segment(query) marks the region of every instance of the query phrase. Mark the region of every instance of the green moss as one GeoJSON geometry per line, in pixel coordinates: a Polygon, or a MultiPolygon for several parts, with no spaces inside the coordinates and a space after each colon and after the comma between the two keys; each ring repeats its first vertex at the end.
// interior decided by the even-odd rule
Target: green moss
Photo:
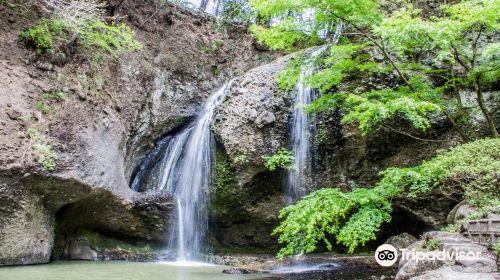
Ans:
{"type": "Polygon", "coordinates": [[[241,165],[249,162],[247,154],[244,151],[238,150],[233,160],[234,164],[239,165],[241,165]]]}
{"type": "Polygon", "coordinates": [[[245,215],[244,205],[249,201],[249,196],[247,192],[238,187],[236,178],[234,177],[235,171],[231,166],[229,161],[221,151],[217,151],[216,160],[214,171],[214,178],[215,196],[211,211],[213,216],[218,217],[223,217],[227,219],[237,218],[245,215]]]}
{"type": "Polygon", "coordinates": [[[125,250],[136,253],[145,253],[159,251],[163,248],[158,245],[154,245],[142,242],[140,242],[133,244],[125,242],[112,238],[103,236],[93,231],[87,230],[82,230],[81,235],[84,239],[88,241],[91,247],[98,251],[106,250],[119,249],[125,250]]]}

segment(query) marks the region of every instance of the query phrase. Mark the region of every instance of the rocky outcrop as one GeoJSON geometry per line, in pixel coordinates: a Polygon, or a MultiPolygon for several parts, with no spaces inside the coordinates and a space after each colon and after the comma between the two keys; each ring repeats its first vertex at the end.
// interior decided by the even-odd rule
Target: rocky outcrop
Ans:
{"type": "Polygon", "coordinates": [[[50,260],[55,243],[79,256],[95,256],[88,250],[74,244],[77,240],[74,232],[80,229],[95,231],[113,237],[133,242],[161,243],[165,239],[172,203],[169,195],[152,195],[133,192],[128,185],[135,168],[160,135],[167,133],[193,117],[207,96],[231,77],[241,73],[269,58],[270,54],[257,51],[243,27],[222,28],[213,18],[191,12],[159,0],[111,1],[109,10],[129,24],[144,47],[138,52],[127,54],[118,61],[108,56],[98,68],[79,56],[70,57],[66,65],[36,55],[19,41],[19,32],[36,21],[40,13],[31,1],[17,1],[28,9],[18,9],[12,5],[0,6],[0,13],[0,118],[0,265],[42,263],[50,260]],[[51,169],[51,159],[55,160],[53,170],[49,171],[42,168],[51,169]],[[60,98],[46,98],[51,94],[57,94],[60,98]]]}
{"type": "Polygon", "coordinates": [[[492,253],[488,251],[486,247],[473,243],[469,240],[455,233],[439,232],[429,232],[423,235],[422,240],[414,243],[407,248],[408,251],[413,251],[421,255],[421,259],[415,258],[401,258],[397,275],[395,280],[438,279],[492,279],[492,273],[497,271],[496,256],[492,253]],[[444,252],[443,258],[437,258],[436,251],[444,252]],[[456,256],[457,254],[463,256],[458,258],[452,257],[452,253],[456,256]]]}
{"type": "Polygon", "coordinates": [[[259,173],[265,171],[263,156],[271,155],[281,148],[286,147],[288,139],[288,122],[292,106],[290,97],[285,94],[280,94],[276,82],[278,74],[283,70],[294,55],[289,55],[266,65],[253,69],[241,77],[236,78],[231,87],[229,96],[217,113],[213,126],[213,130],[218,141],[222,146],[233,166],[238,169],[237,178],[239,185],[245,185],[259,173]]]}

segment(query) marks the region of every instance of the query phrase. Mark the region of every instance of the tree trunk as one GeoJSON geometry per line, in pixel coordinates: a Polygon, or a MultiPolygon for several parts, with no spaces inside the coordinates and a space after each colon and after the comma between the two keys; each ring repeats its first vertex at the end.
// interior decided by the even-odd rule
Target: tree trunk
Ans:
{"type": "Polygon", "coordinates": [[[478,83],[477,78],[475,78],[473,84],[475,89],[477,101],[481,110],[485,117],[487,121],[490,131],[492,137],[497,138],[500,136],[496,128],[493,117],[491,113],[487,107],[485,103],[483,95],[478,83]]]}

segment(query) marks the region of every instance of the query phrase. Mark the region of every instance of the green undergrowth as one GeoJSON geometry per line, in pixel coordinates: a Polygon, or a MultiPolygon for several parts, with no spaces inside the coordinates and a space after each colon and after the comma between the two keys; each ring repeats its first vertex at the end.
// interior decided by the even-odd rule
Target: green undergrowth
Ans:
{"type": "Polygon", "coordinates": [[[79,49],[79,53],[93,60],[100,60],[106,53],[116,58],[126,52],[136,51],[142,47],[141,43],[136,40],[133,30],[124,23],[108,23],[96,19],[84,21],[79,28],[75,28],[70,24],[62,19],[54,18],[43,18],[39,22],[20,33],[21,38],[28,44],[33,46],[40,55],[58,55],[61,57],[66,57],[69,44],[76,42],[79,49]]]}
{"type": "Polygon", "coordinates": [[[392,209],[391,200],[397,197],[411,199],[430,192],[436,188],[449,189],[455,189],[463,191],[465,200],[470,204],[476,206],[485,211],[500,204],[500,198],[498,192],[499,186],[497,174],[500,169],[500,139],[485,139],[461,145],[447,151],[439,153],[436,157],[417,166],[408,168],[390,168],[381,173],[382,178],[373,188],[359,188],[349,192],[344,192],[337,188],[327,188],[318,190],[301,199],[294,204],[283,209],[279,216],[285,220],[276,228],[273,234],[279,235],[279,242],[285,245],[277,255],[281,257],[314,252],[319,243],[324,243],[328,249],[332,249],[332,240],[346,247],[349,253],[353,253],[355,249],[369,241],[377,238],[377,233],[383,223],[390,222],[392,209]]]}
{"type": "Polygon", "coordinates": [[[279,89],[287,93],[293,90],[296,86],[300,78],[302,66],[305,58],[304,55],[300,55],[290,60],[290,61],[282,72],[278,76],[277,80],[279,89]]]}

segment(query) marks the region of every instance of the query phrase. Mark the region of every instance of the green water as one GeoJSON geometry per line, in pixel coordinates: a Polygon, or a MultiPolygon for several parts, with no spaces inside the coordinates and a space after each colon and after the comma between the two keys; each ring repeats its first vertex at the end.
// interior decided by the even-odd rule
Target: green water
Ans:
{"type": "Polygon", "coordinates": [[[209,280],[237,280],[258,279],[260,275],[229,275],[221,272],[227,267],[217,266],[208,266],[186,267],[157,263],[145,263],[123,262],[116,261],[108,262],[56,262],[44,265],[21,266],[15,267],[4,267],[0,268],[0,279],[3,280],[106,280],[209,280]]]}

